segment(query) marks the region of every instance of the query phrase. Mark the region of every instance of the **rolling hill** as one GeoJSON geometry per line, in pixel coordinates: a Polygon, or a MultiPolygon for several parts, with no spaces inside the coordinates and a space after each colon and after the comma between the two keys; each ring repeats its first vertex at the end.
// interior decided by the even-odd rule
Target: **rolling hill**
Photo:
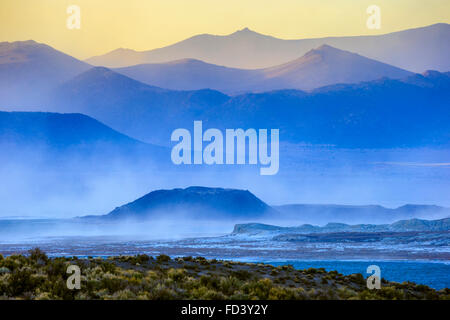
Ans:
{"type": "Polygon", "coordinates": [[[258,92],[285,89],[293,89],[308,90],[332,84],[343,83],[354,83],[379,79],[384,77],[396,79],[411,76],[412,73],[356,54],[334,48],[327,45],[323,45],[308,52],[302,57],[284,64],[262,69],[249,70],[223,67],[192,59],[185,59],[167,63],[138,65],[115,69],[119,73],[148,84],[175,90],[196,90],[208,88],[230,94],[242,93],[248,91],[254,91],[258,92]]]}
{"type": "Polygon", "coordinates": [[[142,143],[109,128],[96,120],[82,114],[65,114],[38,112],[0,112],[0,141],[10,143],[37,145],[45,144],[54,148],[81,145],[85,145],[91,143],[111,143],[119,145],[138,145],[142,143]]]}
{"type": "Polygon", "coordinates": [[[264,91],[276,89],[294,89],[309,90],[333,84],[344,83],[358,83],[364,81],[376,80],[383,77],[387,78],[398,79],[405,78],[412,75],[412,73],[362,56],[354,53],[334,48],[328,45],[323,45],[308,52],[302,57],[284,64],[264,69],[262,71],[266,80],[277,80],[276,88],[267,87],[264,91]]]}
{"type": "Polygon", "coordinates": [[[153,85],[174,90],[198,90],[207,88],[220,91],[225,93],[229,93],[245,91],[252,87],[257,83],[261,81],[261,72],[257,70],[249,70],[225,67],[207,63],[194,59],[183,59],[165,63],[143,64],[127,67],[114,69],[114,71],[150,85],[153,85]]]}
{"type": "Polygon", "coordinates": [[[96,159],[103,162],[113,161],[118,158],[132,160],[137,157],[147,157],[148,161],[157,159],[168,153],[165,149],[140,142],[114,130],[94,119],[82,114],[67,114],[40,112],[0,112],[0,159],[2,163],[7,162],[20,163],[30,165],[43,160],[47,165],[59,159],[73,160],[79,159],[81,164],[89,159],[96,159]]]}
{"type": "Polygon", "coordinates": [[[450,64],[446,53],[450,51],[450,25],[445,23],[438,23],[428,26],[404,30],[382,35],[317,38],[310,39],[286,40],[260,34],[246,28],[225,36],[205,34],[197,35],[166,47],[145,51],[136,51],[123,48],[85,60],[90,64],[115,68],[147,63],[159,63],[188,58],[201,60],[210,63],[235,68],[253,69],[264,68],[288,62],[298,58],[313,49],[325,44],[344,50],[350,51],[401,68],[415,72],[422,72],[429,69],[445,72],[450,70],[450,64]]]}
{"type": "Polygon", "coordinates": [[[46,95],[48,91],[79,74],[91,68],[89,64],[78,60],[68,55],[56,50],[49,46],[31,40],[29,41],[5,42],[0,42],[0,106],[7,107],[39,104],[46,95]]]}

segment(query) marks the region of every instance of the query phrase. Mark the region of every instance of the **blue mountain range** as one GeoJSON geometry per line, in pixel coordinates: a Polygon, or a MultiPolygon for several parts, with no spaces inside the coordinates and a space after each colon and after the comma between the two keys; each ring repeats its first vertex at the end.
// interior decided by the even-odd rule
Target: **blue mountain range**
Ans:
{"type": "Polygon", "coordinates": [[[400,80],[387,78],[355,84],[332,85],[307,92],[296,90],[284,90],[261,93],[249,93],[236,96],[228,96],[215,90],[185,91],[175,91],[149,86],[105,68],[99,68],[90,70],[58,88],[48,104],[54,110],[85,113],[126,134],[147,142],[167,145],[172,131],[178,128],[192,128],[194,120],[202,120],[209,127],[222,129],[229,128],[278,128],[283,141],[298,143],[329,145],[352,148],[379,148],[433,146],[449,145],[450,135],[448,106],[450,101],[450,74],[433,71],[414,75],[400,80]]]}

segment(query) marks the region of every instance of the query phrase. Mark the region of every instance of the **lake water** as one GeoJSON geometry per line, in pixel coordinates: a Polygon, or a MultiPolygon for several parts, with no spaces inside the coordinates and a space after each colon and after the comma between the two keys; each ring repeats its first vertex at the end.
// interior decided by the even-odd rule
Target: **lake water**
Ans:
{"type": "Polygon", "coordinates": [[[271,264],[276,266],[281,265],[291,264],[297,269],[318,268],[323,268],[328,271],[335,270],[342,274],[347,275],[354,273],[360,273],[366,277],[370,275],[366,272],[368,265],[376,265],[380,267],[381,271],[381,277],[387,280],[398,282],[409,281],[419,284],[424,284],[436,289],[450,288],[450,263],[436,262],[388,261],[296,261],[288,261],[260,261],[271,264]]]}

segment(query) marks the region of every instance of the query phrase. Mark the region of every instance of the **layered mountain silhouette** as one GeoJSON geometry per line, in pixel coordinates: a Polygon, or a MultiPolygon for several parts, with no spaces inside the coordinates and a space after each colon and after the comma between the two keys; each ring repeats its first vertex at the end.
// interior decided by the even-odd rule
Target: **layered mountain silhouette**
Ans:
{"type": "MultiPolygon", "coordinates": [[[[174,129],[181,128],[192,130],[194,120],[202,120],[204,129],[258,128],[280,129],[280,141],[289,145],[337,146],[341,148],[402,149],[429,147],[444,150],[450,146],[450,76],[449,69],[449,24],[436,25],[379,36],[291,40],[280,40],[245,29],[228,36],[199,35],[169,47],[142,53],[120,50],[106,57],[107,64],[100,57],[89,62],[116,66],[129,66],[114,70],[103,67],[94,67],[45,45],[30,41],[0,44],[0,107],[4,110],[38,110],[46,112],[0,112],[0,157],[4,186],[20,195],[5,207],[16,209],[22,201],[34,209],[37,204],[46,210],[46,201],[51,204],[93,201],[76,212],[106,212],[105,208],[85,211],[106,194],[121,204],[148,187],[149,180],[152,187],[190,170],[180,165],[177,172],[170,160],[170,149],[153,145],[173,146],[170,137],[174,129]],[[153,169],[152,163],[170,166],[173,175],[153,169]],[[416,75],[406,70],[421,71],[435,68],[416,75]]],[[[446,213],[438,207],[406,206],[395,209],[377,207],[339,208],[323,206],[316,210],[308,207],[270,207],[248,191],[213,188],[190,187],[186,189],[158,190],[112,211],[105,219],[131,219],[192,216],[203,219],[211,217],[257,219],[267,216],[329,219],[377,221],[424,215],[431,216],[446,213]]],[[[183,179],[207,184],[218,176],[233,182],[233,168],[221,166],[225,174],[201,179],[194,171],[204,169],[198,167],[183,179]]],[[[280,185],[286,189],[298,184],[297,180],[282,185],[285,177],[296,170],[281,172],[286,167],[281,164],[280,185]]],[[[403,179],[405,171],[388,169],[382,178],[403,179]]],[[[422,170],[424,182],[433,184],[436,171],[422,170]]],[[[247,182],[254,185],[262,181],[256,179],[247,182]]],[[[286,161],[283,153],[279,161],[286,161]]],[[[317,160],[313,157],[304,162],[317,160]]]]}
{"type": "Polygon", "coordinates": [[[260,34],[246,28],[225,36],[205,34],[198,35],[166,47],[145,51],[136,51],[129,49],[118,49],[103,55],[92,57],[86,61],[90,64],[115,68],[147,63],[159,63],[189,58],[200,60],[213,64],[236,68],[252,69],[263,68],[285,63],[296,59],[309,51],[322,45],[327,44],[340,49],[349,51],[408,70],[416,72],[432,69],[445,72],[450,70],[450,63],[446,55],[450,50],[450,25],[445,23],[439,23],[433,25],[390,33],[382,35],[316,38],[312,39],[286,40],[260,34]]]}
{"type": "Polygon", "coordinates": [[[115,69],[118,72],[145,83],[175,90],[195,90],[207,88],[216,90],[231,94],[249,91],[267,91],[285,89],[295,89],[308,90],[336,83],[354,83],[373,80],[384,77],[396,79],[412,75],[412,73],[347,51],[337,49],[327,45],[323,45],[308,52],[302,57],[281,65],[262,69],[250,70],[231,68],[209,64],[193,59],[187,59],[159,64],[147,64],[115,69]]]}
{"type": "Polygon", "coordinates": [[[57,88],[46,104],[53,110],[58,110],[64,112],[77,112],[89,115],[122,132],[138,139],[167,145],[174,125],[190,125],[192,117],[196,115],[200,116],[206,110],[222,104],[230,98],[219,92],[210,90],[190,91],[173,91],[150,86],[102,67],[95,67],[78,76],[57,88]]]}
{"type": "Polygon", "coordinates": [[[333,145],[340,147],[363,148],[435,146],[447,146],[450,140],[448,102],[450,98],[450,74],[433,71],[399,80],[386,78],[357,84],[340,84],[320,88],[308,93],[297,90],[283,90],[256,94],[249,93],[231,97],[214,90],[176,91],[149,86],[105,68],[98,67],[88,71],[59,87],[46,105],[51,111],[76,112],[87,114],[128,135],[146,142],[169,145],[172,131],[178,128],[192,128],[194,120],[203,120],[205,128],[278,128],[284,142],[333,145]]]}
{"type": "Polygon", "coordinates": [[[39,104],[48,91],[79,74],[91,68],[91,66],[68,55],[58,51],[44,44],[39,43],[31,41],[5,42],[0,42],[0,106],[12,106],[35,105],[39,104]]]}
{"type": "MultiPolygon", "coordinates": [[[[353,83],[378,79],[384,77],[396,79],[405,77],[412,74],[407,71],[345,51],[323,45],[290,62],[268,68],[253,70],[231,68],[215,65],[192,59],[184,59],[161,64],[147,64],[117,69],[116,72],[152,86],[176,90],[192,90],[211,89],[230,94],[267,91],[283,89],[297,89],[308,90],[326,85],[341,83],[353,83]]],[[[45,45],[31,41],[24,42],[0,43],[0,50],[3,54],[0,60],[0,81],[1,85],[0,105],[8,110],[14,110],[18,107],[31,111],[41,111],[40,106],[47,103],[47,95],[65,82],[76,83],[87,77],[76,77],[84,72],[90,70],[91,66],[45,45]]],[[[90,72],[91,78],[94,72],[90,72]]]]}
{"type": "MultiPolygon", "coordinates": [[[[215,75],[223,74],[215,84],[234,91],[238,87],[253,86],[255,91],[301,85],[310,88],[325,84],[330,84],[307,92],[299,90],[282,90],[258,93],[246,93],[232,96],[210,89],[181,91],[166,89],[146,84],[104,67],[89,68],[86,64],[46,46],[33,42],[3,43],[6,52],[2,59],[4,67],[14,65],[33,73],[38,70],[36,78],[25,73],[5,71],[1,81],[18,84],[21,89],[17,92],[9,87],[1,87],[8,93],[0,96],[0,105],[15,109],[10,98],[20,105],[49,112],[81,113],[94,118],[122,133],[145,142],[169,146],[172,130],[179,128],[191,128],[194,120],[203,120],[205,127],[225,128],[278,128],[285,142],[327,145],[354,148],[412,147],[425,146],[447,146],[450,140],[448,107],[450,82],[449,73],[434,71],[411,75],[406,71],[348,52],[325,45],[310,51],[301,58],[279,66],[257,70],[241,70],[209,65],[200,61],[186,60],[172,63],[170,72],[163,72],[168,65],[160,65],[154,74],[166,75],[160,78],[168,84],[178,75],[186,75],[186,80],[179,80],[178,86],[190,82],[195,88],[194,78],[199,80],[199,86],[214,82],[215,75]],[[23,91],[23,84],[33,78],[31,89],[23,91]],[[190,70],[197,70],[200,75],[194,77],[190,70]],[[38,73],[51,69],[52,75],[38,73]],[[341,83],[359,80],[364,82],[352,83],[341,83]],[[8,81],[15,76],[17,81],[8,81]],[[233,89],[231,83],[238,84],[233,89]]],[[[247,29],[235,34],[232,39],[251,38],[255,35],[247,29]]],[[[422,30],[446,29],[446,25],[436,25],[422,30]]]]}
{"type": "Polygon", "coordinates": [[[144,64],[115,69],[113,70],[117,72],[139,81],[152,85],[175,90],[196,90],[208,88],[226,93],[231,93],[247,91],[251,88],[255,88],[257,84],[263,80],[263,74],[258,70],[249,70],[225,67],[207,63],[194,59],[183,59],[166,63],[144,64]]]}
{"type": "Polygon", "coordinates": [[[155,219],[175,219],[179,218],[194,219],[207,219],[214,220],[223,218],[232,219],[261,218],[268,215],[275,215],[276,211],[247,190],[199,187],[189,187],[184,189],[158,190],[152,192],[136,200],[115,209],[103,218],[112,219],[136,220],[155,219]]]}

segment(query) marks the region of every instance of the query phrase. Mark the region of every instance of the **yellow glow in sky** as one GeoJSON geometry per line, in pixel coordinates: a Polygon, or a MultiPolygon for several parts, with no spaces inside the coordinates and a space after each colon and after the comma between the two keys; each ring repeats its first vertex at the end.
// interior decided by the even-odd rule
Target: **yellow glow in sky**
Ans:
{"type": "Polygon", "coordinates": [[[446,0],[263,0],[0,0],[0,41],[33,40],[51,45],[57,49],[82,59],[95,55],[102,54],[120,47],[138,50],[147,50],[168,45],[197,34],[206,33],[224,35],[246,27],[258,32],[286,39],[385,33],[442,22],[450,23],[450,1],[446,0]],[[381,30],[371,30],[366,27],[367,7],[374,4],[381,8],[381,30]],[[72,30],[66,27],[67,14],[66,10],[69,5],[78,5],[81,10],[81,28],[72,30]]]}

